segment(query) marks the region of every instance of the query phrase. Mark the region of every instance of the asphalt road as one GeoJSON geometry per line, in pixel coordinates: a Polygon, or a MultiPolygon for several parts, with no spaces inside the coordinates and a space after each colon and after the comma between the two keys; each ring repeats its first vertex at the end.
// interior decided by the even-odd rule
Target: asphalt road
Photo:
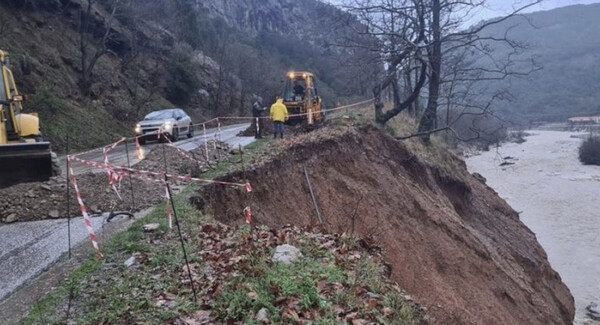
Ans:
{"type": "MultiPolygon", "coordinates": [[[[10,294],[58,261],[60,257],[68,251],[67,220],[46,220],[31,222],[22,222],[4,225],[0,225],[0,302],[10,294]]],[[[239,124],[221,127],[220,140],[232,146],[246,145],[254,141],[254,137],[236,137],[238,133],[247,128],[249,124],[239,124]]],[[[216,129],[208,129],[205,136],[202,131],[192,138],[174,142],[177,146],[187,151],[192,150],[204,144],[204,138],[213,139],[216,129]]],[[[73,246],[90,239],[81,216],[71,220],[71,244],[73,246]]],[[[110,152],[109,160],[112,164],[121,165],[127,165],[127,157],[125,145],[120,145],[110,152]]],[[[107,224],[104,216],[92,218],[94,229],[101,243],[107,224]]],[[[102,151],[82,155],[82,158],[97,161],[102,161],[102,151]]],[[[89,172],[92,168],[81,164],[74,164],[74,173],[89,172]]],[[[109,223],[111,227],[126,228],[130,220],[123,220],[109,223]]],[[[157,143],[149,143],[143,148],[148,152],[157,147],[157,143]]],[[[131,153],[130,156],[132,165],[139,161],[131,153]]],[[[61,159],[63,170],[65,159],[61,159]]],[[[135,148],[129,148],[132,153],[135,148]]]]}
{"type": "MultiPolygon", "coordinates": [[[[232,146],[236,146],[240,145],[245,146],[254,141],[254,137],[237,137],[238,133],[248,128],[249,124],[245,123],[226,126],[221,127],[221,131],[219,136],[220,140],[232,146]]],[[[132,166],[136,164],[140,161],[136,156],[135,151],[135,146],[131,141],[127,146],[122,143],[109,152],[109,163],[120,166],[127,166],[127,149],[129,149],[129,159],[132,166]]],[[[195,136],[189,139],[184,135],[174,144],[183,150],[190,151],[203,145],[205,140],[212,141],[217,131],[217,128],[206,129],[206,135],[200,130],[195,130],[195,136]]],[[[101,162],[103,161],[102,150],[89,153],[78,156],[83,159],[101,162]]],[[[78,174],[88,172],[95,172],[94,168],[80,163],[73,163],[74,174],[78,174]]],[[[142,147],[147,154],[160,145],[157,141],[148,142],[142,147]]],[[[66,163],[64,157],[59,157],[61,168],[64,176],[66,174],[66,163]]]]}

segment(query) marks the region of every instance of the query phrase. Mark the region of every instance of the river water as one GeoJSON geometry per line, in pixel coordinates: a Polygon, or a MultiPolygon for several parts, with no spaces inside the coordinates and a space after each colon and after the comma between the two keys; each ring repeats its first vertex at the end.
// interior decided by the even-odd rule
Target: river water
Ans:
{"type": "Polygon", "coordinates": [[[592,300],[600,303],[600,166],[583,166],[578,159],[578,148],[583,140],[574,136],[584,136],[580,133],[533,130],[525,143],[519,144],[509,143],[500,147],[466,159],[467,165],[471,172],[477,172],[487,178],[487,184],[498,192],[516,211],[520,212],[521,220],[536,234],[537,238],[547,253],[552,267],[558,272],[573,294],[577,311],[575,324],[600,324],[595,322],[590,322],[585,315],[585,308],[592,300]],[[515,159],[506,160],[515,164],[504,166],[498,166],[509,156],[515,159]]]}

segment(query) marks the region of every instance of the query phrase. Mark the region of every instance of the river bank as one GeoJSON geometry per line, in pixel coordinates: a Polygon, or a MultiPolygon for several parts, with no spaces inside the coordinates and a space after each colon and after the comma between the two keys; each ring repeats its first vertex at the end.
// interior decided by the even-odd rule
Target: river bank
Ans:
{"type": "Polygon", "coordinates": [[[582,139],[577,137],[580,133],[534,130],[523,144],[508,143],[499,148],[465,159],[470,171],[479,173],[487,179],[487,184],[495,190],[516,210],[520,213],[521,220],[536,234],[538,240],[546,251],[552,267],[557,270],[574,295],[577,311],[575,324],[592,324],[585,315],[585,308],[592,301],[600,301],[600,283],[597,278],[600,273],[600,240],[598,236],[600,211],[600,201],[597,196],[600,191],[600,166],[584,166],[578,161],[577,151],[582,139]],[[501,166],[504,161],[510,163],[501,166]]]}

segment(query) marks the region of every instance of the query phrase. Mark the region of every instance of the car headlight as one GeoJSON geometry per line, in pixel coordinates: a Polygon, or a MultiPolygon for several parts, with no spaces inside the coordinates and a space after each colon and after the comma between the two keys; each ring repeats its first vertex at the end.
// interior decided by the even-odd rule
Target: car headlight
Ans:
{"type": "Polygon", "coordinates": [[[168,121],[169,122],[165,122],[163,125],[164,130],[166,131],[170,131],[172,127],[172,122],[168,121]]]}
{"type": "Polygon", "coordinates": [[[136,124],[135,128],[134,130],[136,134],[140,134],[142,133],[142,129],[140,124],[136,124]]]}

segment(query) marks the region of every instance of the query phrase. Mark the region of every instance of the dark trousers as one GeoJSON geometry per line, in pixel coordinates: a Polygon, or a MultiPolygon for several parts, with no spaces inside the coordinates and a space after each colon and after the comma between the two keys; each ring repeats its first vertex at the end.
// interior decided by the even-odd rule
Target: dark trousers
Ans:
{"type": "Polygon", "coordinates": [[[273,121],[274,131],[274,138],[276,138],[278,134],[279,134],[282,139],[283,137],[284,127],[284,123],[280,121],[273,121]]]}

